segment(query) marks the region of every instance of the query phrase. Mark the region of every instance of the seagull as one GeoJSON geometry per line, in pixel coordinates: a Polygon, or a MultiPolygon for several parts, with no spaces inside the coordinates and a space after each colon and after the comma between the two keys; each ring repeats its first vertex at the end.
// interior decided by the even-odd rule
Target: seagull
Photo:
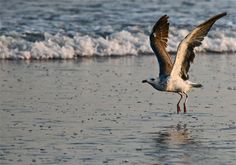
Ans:
{"type": "Polygon", "coordinates": [[[194,83],[189,81],[189,77],[188,73],[190,66],[194,59],[195,55],[194,48],[200,46],[202,41],[216,21],[227,14],[226,12],[219,14],[212,17],[195,28],[182,40],[178,46],[176,56],[173,64],[169,54],[166,49],[168,40],[169,23],[168,20],[169,16],[165,15],[160,18],[153,27],[150,36],[150,45],[154,52],[156,56],[159,63],[159,78],[149,78],[142,81],[142,83],[148,83],[154,88],[159,91],[172,92],[180,94],[180,98],[177,104],[177,115],[181,110],[179,104],[185,94],[185,100],[183,104],[184,108],[184,113],[188,112],[187,111],[186,105],[188,97],[187,92],[194,88],[199,88],[203,86],[198,83],[194,83]]]}

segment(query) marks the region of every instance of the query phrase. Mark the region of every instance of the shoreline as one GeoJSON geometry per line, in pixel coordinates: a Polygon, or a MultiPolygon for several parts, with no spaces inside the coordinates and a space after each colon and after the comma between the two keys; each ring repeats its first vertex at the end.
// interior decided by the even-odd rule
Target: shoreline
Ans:
{"type": "MultiPolygon", "coordinates": [[[[76,56],[73,58],[48,58],[42,59],[32,58],[28,59],[18,58],[7,58],[1,59],[0,57],[0,61],[71,61],[83,59],[96,59],[101,58],[99,59],[114,58],[118,58],[135,57],[140,57],[151,56],[155,56],[155,54],[153,53],[143,53],[145,54],[132,55],[134,54],[120,55],[108,55],[100,56],[102,55],[84,56],[79,56],[81,55],[76,56]]],[[[208,55],[213,56],[231,56],[236,55],[236,52],[215,52],[211,51],[209,52],[196,52],[196,56],[208,55]]],[[[176,54],[176,53],[177,52],[167,52],[174,58],[176,54]]]]}

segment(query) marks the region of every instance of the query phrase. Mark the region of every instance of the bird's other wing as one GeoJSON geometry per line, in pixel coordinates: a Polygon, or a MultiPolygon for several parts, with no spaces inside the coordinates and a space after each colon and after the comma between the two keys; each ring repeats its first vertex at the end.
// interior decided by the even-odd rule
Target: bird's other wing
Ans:
{"type": "Polygon", "coordinates": [[[166,14],[159,19],[153,27],[152,31],[150,35],[150,45],[154,52],[156,56],[159,63],[159,77],[165,76],[163,77],[165,77],[170,75],[172,68],[173,65],[169,54],[166,50],[168,39],[168,35],[169,27],[168,18],[169,18],[166,14]]]}
{"type": "Polygon", "coordinates": [[[190,63],[192,63],[195,57],[194,48],[200,46],[202,41],[209,31],[215,22],[219,19],[227,14],[226,12],[219,14],[214,16],[208,20],[203,23],[199,25],[182,40],[178,47],[177,53],[174,64],[171,74],[171,76],[179,76],[183,79],[186,80],[189,78],[188,73],[190,67],[190,63]]]}

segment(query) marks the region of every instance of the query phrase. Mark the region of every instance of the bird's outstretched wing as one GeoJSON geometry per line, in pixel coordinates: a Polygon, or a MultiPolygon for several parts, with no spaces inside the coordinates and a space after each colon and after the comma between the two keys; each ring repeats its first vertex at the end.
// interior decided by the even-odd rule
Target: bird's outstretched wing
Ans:
{"type": "Polygon", "coordinates": [[[159,64],[159,77],[168,76],[170,75],[172,68],[173,65],[171,60],[170,56],[166,50],[168,38],[169,25],[168,20],[169,17],[166,14],[159,19],[153,27],[152,31],[150,35],[150,45],[154,52],[158,60],[159,64]]]}
{"type": "Polygon", "coordinates": [[[202,41],[209,31],[215,22],[219,19],[227,14],[226,12],[219,14],[214,16],[208,20],[203,23],[199,25],[182,40],[178,47],[178,49],[174,64],[171,74],[171,76],[180,76],[182,79],[187,80],[189,76],[188,76],[187,72],[188,73],[190,67],[190,63],[192,63],[195,57],[194,48],[200,46],[202,41]]]}

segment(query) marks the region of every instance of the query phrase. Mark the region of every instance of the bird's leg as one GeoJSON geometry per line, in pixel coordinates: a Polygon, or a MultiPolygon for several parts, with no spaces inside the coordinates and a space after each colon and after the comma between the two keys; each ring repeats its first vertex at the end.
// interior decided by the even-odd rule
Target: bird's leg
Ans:
{"type": "Polygon", "coordinates": [[[181,110],[179,104],[182,99],[183,96],[181,92],[178,92],[178,93],[181,97],[178,102],[177,105],[177,113],[178,115],[181,110]]]}
{"type": "Polygon", "coordinates": [[[187,93],[184,93],[186,97],[186,98],[183,105],[184,105],[184,113],[188,112],[187,111],[186,105],[188,98],[188,97],[187,93]]]}

